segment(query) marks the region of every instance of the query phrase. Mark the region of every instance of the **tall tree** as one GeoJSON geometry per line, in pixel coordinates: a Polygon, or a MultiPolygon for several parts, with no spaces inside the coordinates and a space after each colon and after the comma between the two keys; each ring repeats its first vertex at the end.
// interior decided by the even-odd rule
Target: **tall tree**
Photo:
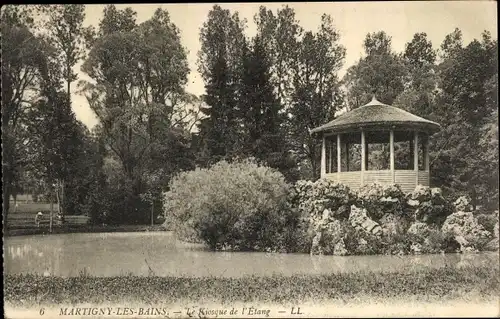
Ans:
{"type": "Polygon", "coordinates": [[[241,112],[242,123],[244,128],[243,133],[242,153],[248,156],[252,156],[263,161],[271,167],[278,169],[290,179],[294,179],[293,164],[288,153],[284,123],[285,117],[281,109],[281,104],[276,97],[271,80],[270,65],[262,39],[257,35],[253,40],[253,46],[245,49],[242,58],[241,88],[239,98],[239,108],[241,112]]]}
{"type": "Polygon", "coordinates": [[[261,6],[258,13],[254,16],[254,20],[257,26],[257,35],[262,39],[270,64],[271,81],[275,89],[275,93],[279,101],[285,109],[289,109],[292,102],[293,86],[293,74],[291,70],[295,67],[296,55],[300,47],[300,40],[303,34],[303,30],[295,16],[295,10],[285,5],[274,14],[273,11],[261,6]]]}
{"type": "Polygon", "coordinates": [[[238,105],[237,100],[239,92],[239,86],[241,67],[241,58],[245,40],[244,33],[245,21],[241,21],[237,13],[231,14],[229,10],[224,10],[216,4],[209,13],[206,21],[200,31],[201,48],[198,54],[198,68],[205,83],[206,92],[205,99],[206,107],[201,110],[206,116],[199,125],[199,133],[202,140],[202,149],[200,153],[204,154],[200,159],[201,164],[208,165],[212,161],[237,155],[241,147],[240,134],[240,124],[238,120],[238,105]]]}
{"type": "Polygon", "coordinates": [[[290,140],[293,144],[295,150],[300,156],[308,160],[313,172],[313,178],[319,176],[318,162],[319,156],[319,142],[309,134],[309,130],[333,119],[336,112],[342,107],[343,99],[337,74],[344,62],[345,54],[345,48],[339,43],[340,35],[334,27],[331,17],[324,14],[321,19],[321,24],[318,33],[307,32],[302,39],[293,71],[293,82],[294,92],[292,96],[292,106],[289,113],[290,140]]]}
{"type": "MultiPolygon", "coordinates": [[[[66,83],[67,101],[68,105],[71,105],[71,84],[78,79],[76,74],[73,69],[76,64],[84,57],[85,47],[85,37],[88,31],[83,26],[83,22],[85,18],[85,5],[65,4],[67,5],[50,5],[40,6],[41,10],[48,18],[47,24],[48,36],[49,41],[56,50],[56,63],[61,69],[61,73],[66,83]]],[[[60,176],[63,178],[57,180],[60,201],[62,205],[58,205],[60,212],[63,210],[65,202],[66,176],[60,176]]]]}
{"type": "Polygon", "coordinates": [[[29,145],[30,163],[29,168],[39,179],[43,180],[52,202],[55,196],[60,208],[62,206],[61,199],[61,181],[70,181],[74,175],[77,164],[80,157],[85,156],[82,152],[83,142],[83,135],[80,127],[70,106],[67,102],[67,94],[61,92],[54,88],[50,87],[44,89],[42,96],[35,104],[33,109],[29,113],[29,134],[32,140],[29,145]]]}
{"type": "Polygon", "coordinates": [[[26,158],[22,152],[29,136],[25,134],[26,128],[24,121],[26,114],[38,92],[48,78],[48,46],[43,40],[35,36],[30,29],[33,25],[29,7],[8,5],[4,7],[1,14],[2,52],[2,134],[3,216],[7,220],[11,190],[19,170],[26,158]]]}
{"type": "Polygon", "coordinates": [[[372,33],[367,35],[363,44],[366,56],[358,61],[359,62],[349,68],[343,80],[347,92],[347,105],[350,109],[358,107],[369,102],[374,94],[382,103],[392,104],[395,99],[404,89],[403,82],[403,78],[405,74],[403,65],[399,56],[392,51],[391,46],[391,38],[383,31],[372,33]]]}
{"type": "MultiPolygon", "coordinates": [[[[168,174],[181,168],[172,164],[179,162],[173,158],[186,156],[183,152],[173,153],[170,140],[178,138],[179,134],[172,134],[172,130],[184,130],[187,116],[186,104],[191,99],[184,90],[189,70],[186,53],[180,42],[179,31],[171,21],[168,12],[160,9],[156,10],[151,19],[131,29],[131,25],[135,22],[134,14],[128,9],[117,11],[111,7],[107,7],[96,39],[87,59],[81,69],[93,79],[94,83],[87,82],[83,84],[83,89],[91,107],[99,119],[98,131],[114,160],[120,163],[123,176],[118,182],[122,184],[126,197],[122,202],[126,203],[122,217],[132,221],[144,221],[146,217],[137,205],[141,205],[140,194],[146,192],[150,186],[146,177],[152,168],[150,160],[155,157],[165,168],[172,165],[172,169],[164,169],[168,174]]],[[[183,141],[179,141],[185,151],[189,150],[189,146],[183,141]]],[[[189,166],[190,160],[183,160],[183,167],[189,166]]]]}
{"type": "Polygon", "coordinates": [[[436,61],[436,50],[434,50],[432,44],[427,38],[426,33],[416,33],[411,41],[407,43],[402,58],[402,62],[405,69],[405,75],[403,79],[405,90],[398,95],[393,104],[415,114],[429,118],[436,119],[434,115],[435,110],[437,82],[436,61]]]}
{"type": "Polygon", "coordinates": [[[494,80],[498,73],[497,41],[492,41],[489,33],[484,32],[482,41],[474,40],[465,47],[461,46],[460,30],[455,30],[452,34],[447,36],[441,47],[444,52],[442,61],[439,66],[440,87],[439,102],[436,110],[444,129],[435,137],[435,168],[439,173],[434,176],[435,182],[453,192],[468,192],[476,204],[484,196],[477,191],[484,191],[487,195],[489,190],[497,191],[498,185],[489,185],[490,179],[481,174],[483,166],[489,167],[483,159],[491,156],[486,155],[487,147],[480,147],[488,144],[485,140],[485,133],[491,121],[491,117],[497,109],[491,102],[491,92],[498,83],[494,80]]]}

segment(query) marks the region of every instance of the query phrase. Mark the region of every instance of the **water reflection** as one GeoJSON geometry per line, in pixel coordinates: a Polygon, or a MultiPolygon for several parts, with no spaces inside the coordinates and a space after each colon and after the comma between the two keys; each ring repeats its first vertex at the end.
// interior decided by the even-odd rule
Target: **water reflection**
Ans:
{"type": "Polygon", "coordinates": [[[47,236],[22,236],[5,238],[5,270],[7,274],[22,273],[37,273],[45,275],[70,276],[77,276],[82,273],[99,276],[127,275],[131,274],[145,276],[152,274],[163,276],[213,276],[236,277],[248,275],[269,275],[277,273],[289,276],[304,274],[317,274],[362,271],[395,271],[405,268],[434,268],[446,266],[462,267],[474,265],[487,265],[498,266],[498,255],[494,253],[403,256],[310,256],[306,254],[286,254],[227,252],[213,252],[206,249],[201,245],[178,242],[170,232],[149,232],[145,233],[66,234],[47,236]]]}

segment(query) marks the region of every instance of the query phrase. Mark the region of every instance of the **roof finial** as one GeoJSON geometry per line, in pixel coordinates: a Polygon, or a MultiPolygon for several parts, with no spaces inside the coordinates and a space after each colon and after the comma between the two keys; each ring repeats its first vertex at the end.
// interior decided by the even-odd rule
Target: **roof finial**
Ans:
{"type": "Polygon", "coordinates": [[[373,88],[372,91],[372,101],[377,101],[376,96],[376,88],[373,88]]]}

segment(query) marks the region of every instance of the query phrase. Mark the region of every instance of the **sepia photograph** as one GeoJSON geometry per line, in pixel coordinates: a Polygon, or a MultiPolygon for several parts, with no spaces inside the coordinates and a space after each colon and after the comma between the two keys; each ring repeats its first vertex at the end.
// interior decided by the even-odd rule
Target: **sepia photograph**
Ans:
{"type": "Polygon", "coordinates": [[[498,70],[497,2],[493,1],[388,1],[312,2],[51,4],[5,5],[1,7],[1,115],[3,250],[3,315],[9,319],[96,318],[241,318],[500,317],[498,70]]]}

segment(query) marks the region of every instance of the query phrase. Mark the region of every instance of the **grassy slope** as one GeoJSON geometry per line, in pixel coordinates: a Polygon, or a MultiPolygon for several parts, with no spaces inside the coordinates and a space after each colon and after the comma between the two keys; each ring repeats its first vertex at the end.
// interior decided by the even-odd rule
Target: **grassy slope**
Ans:
{"type": "Polygon", "coordinates": [[[420,302],[440,302],[452,300],[490,300],[500,293],[500,278],[498,268],[483,266],[476,267],[428,269],[424,270],[403,270],[399,272],[385,273],[362,272],[346,274],[316,275],[306,275],[291,277],[284,276],[231,278],[194,278],[121,276],[122,277],[99,277],[83,276],[71,278],[51,277],[44,277],[36,275],[5,275],[4,301],[14,306],[27,307],[39,304],[95,304],[136,302],[152,304],[166,302],[213,302],[227,304],[242,302],[288,303],[293,302],[353,302],[379,300],[412,300],[420,302]]]}

